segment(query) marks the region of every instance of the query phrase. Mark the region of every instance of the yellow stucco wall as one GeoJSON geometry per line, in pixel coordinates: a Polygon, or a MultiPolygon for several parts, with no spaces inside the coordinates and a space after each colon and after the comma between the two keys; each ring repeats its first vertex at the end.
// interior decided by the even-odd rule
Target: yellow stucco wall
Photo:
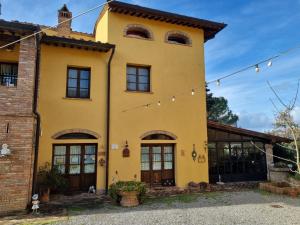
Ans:
{"type": "MultiPolygon", "coordinates": [[[[111,123],[110,144],[118,144],[118,149],[112,150],[110,145],[109,183],[115,178],[122,180],[133,180],[135,176],[140,180],[140,153],[141,143],[175,143],[175,177],[177,186],[184,187],[191,181],[208,181],[208,173],[207,152],[204,147],[207,139],[204,67],[203,31],[182,26],[122,15],[104,11],[96,27],[96,41],[108,42],[116,45],[116,52],[112,62],[111,79],[111,123]],[[138,93],[126,92],[126,64],[146,65],[151,66],[151,93],[138,93]],[[154,36],[153,41],[124,37],[123,30],[129,24],[142,24],[151,30],[154,36]],[[184,31],[192,38],[192,46],[184,46],[165,43],[165,34],[172,30],[184,31]],[[171,132],[179,138],[174,141],[141,141],[140,136],[144,133],[152,130],[162,130],[171,132]],[[205,156],[206,161],[202,163],[194,162],[191,156],[194,143],[197,153],[205,156]],[[148,108],[140,108],[123,112],[123,110],[137,106],[160,101],[162,106],[152,105],[148,108]],[[121,153],[127,139],[130,151],[130,158],[123,158],[121,153]],[[171,102],[172,95],[176,95],[176,103],[171,102]],[[196,91],[195,96],[190,95],[192,88],[196,91]]],[[[42,135],[40,141],[39,166],[52,161],[52,144],[57,143],[98,143],[98,152],[104,152],[106,147],[105,139],[106,119],[106,91],[107,63],[110,53],[101,53],[42,45],[41,54],[41,70],[39,100],[39,109],[42,119],[42,135]],[[65,99],[66,90],[67,66],[91,67],[91,100],[83,100],[65,99]],[[74,140],[55,140],[50,137],[60,131],[74,128],[87,129],[99,133],[102,137],[96,141],[74,140]]],[[[105,168],[97,164],[97,189],[105,189],[105,168]]]]}
{"type": "MultiPolygon", "coordinates": [[[[165,130],[173,133],[178,137],[176,141],[175,166],[176,186],[185,187],[189,181],[208,181],[208,172],[207,153],[205,149],[205,143],[207,139],[205,95],[203,34],[201,30],[144,19],[122,15],[110,12],[108,18],[108,42],[116,44],[116,53],[112,62],[111,113],[111,144],[119,144],[119,150],[110,150],[110,170],[109,182],[115,177],[121,180],[133,180],[135,175],[140,180],[140,147],[142,142],[139,137],[145,132],[153,130],[165,130]],[[151,93],[134,93],[126,92],[126,66],[128,64],[151,65],[151,93]],[[123,30],[129,24],[142,24],[151,30],[154,36],[153,41],[124,37],[123,30]],[[192,39],[192,47],[165,43],[165,33],[171,30],[178,30],[187,33],[192,39]],[[205,156],[207,162],[203,163],[194,162],[191,156],[194,143],[197,153],[205,156]],[[147,109],[141,108],[125,112],[121,112],[125,109],[161,100],[161,107],[155,104],[147,109]],[[122,158],[122,150],[127,139],[131,156],[127,158],[122,158]],[[171,99],[172,95],[176,95],[176,102],[172,104],[171,99]],[[190,96],[193,88],[198,92],[195,96],[190,96]]],[[[153,141],[158,144],[162,141],[153,141]]]]}
{"type": "MultiPolygon", "coordinates": [[[[38,110],[41,115],[41,133],[39,149],[39,156],[38,165],[41,166],[46,162],[52,162],[52,145],[62,143],[98,143],[98,152],[104,152],[105,138],[105,131],[106,79],[108,53],[104,53],[57,47],[42,45],[41,52],[40,80],[38,110]],[[73,99],[69,99],[65,98],[66,94],[67,70],[67,66],[85,67],[91,68],[91,91],[90,93],[91,99],[87,100],[73,99]],[[56,133],[68,129],[87,129],[97,133],[102,137],[97,140],[55,140],[51,137],[56,133]]],[[[105,170],[97,164],[97,187],[104,187],[104,174],[105,170]]],[[[98,160],[102,157],[103,156],[98,156],[98,160]]]]}
{"type": "MultiPolygon", "coordinates": [[[[18,43],[17,45],[15,45],[12,51],[9,51],[5,49],[0,49],[0,62],[2,62],[17,63],[19,60],[19,47],[20,47],[18,43]]],[[[0,45],[3,45],[7,43],[5,43],[0,43],[0,45]]]]}

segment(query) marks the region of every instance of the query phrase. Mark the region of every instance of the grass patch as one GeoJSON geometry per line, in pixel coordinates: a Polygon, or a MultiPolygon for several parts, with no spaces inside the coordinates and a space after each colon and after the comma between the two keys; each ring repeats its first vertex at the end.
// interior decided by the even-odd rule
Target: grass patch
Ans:
{"type": "Polygon", "coordinates": [[[63,220],[59,219],[48,219],[46,220],[41,220],[26,222],[20,224],[22,225],[50,225],[56,223],[63,220]]]}
{"type": "Polygon", "coordinates": [[[263,190],[258,189],[254,189],[256,190],[253,190],[253,192],[260,194],[264,196],[274,195],[273,194],[273,193],[263,190]]]}
{"type": "Polygon", "coordinates": [[[222,194],[217,192],[206,192],[204,193],[183,194],[179,194],[181,195],[162,197],[146,198],[144,204],[164,204],[171,205],[174,203],[190,203],[195,202],[199,199],[198,198],[212,199],[216,200],[219,199],[222,194]]]}

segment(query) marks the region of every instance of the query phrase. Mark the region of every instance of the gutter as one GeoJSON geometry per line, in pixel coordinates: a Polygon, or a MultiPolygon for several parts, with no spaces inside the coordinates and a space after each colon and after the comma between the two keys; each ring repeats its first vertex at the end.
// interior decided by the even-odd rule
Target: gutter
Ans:
{"type": "Polygon", "coordinates": [[[111,62],[113,58],[115,51],[115,45],[112,49],[112,51],[108,62],[107,75],[107,103],[106,128],[106,166],[105,185],[105,193],[107,196],[108,192],[109,176],[109,158],[110,140],[110,100],[111,78],[111,62]]]}
{"type": "Polygon", "coordinates": [[[40,124],[41,118],[40,120],[40,115],[37,110],[38,93],[38,89],[40,72],[40,40],[39,35],[35,35],[36,41],[36,45],[37,49],[36,54],[35,77],[34,86],[34,90],[33,109],[33,114],[35,115],[36,119],[35,139],[34,159],[33,171],[32,188],[32,194],[36,194],[37,175],[38,157],[39,144],[40,132],[40,124]]]}

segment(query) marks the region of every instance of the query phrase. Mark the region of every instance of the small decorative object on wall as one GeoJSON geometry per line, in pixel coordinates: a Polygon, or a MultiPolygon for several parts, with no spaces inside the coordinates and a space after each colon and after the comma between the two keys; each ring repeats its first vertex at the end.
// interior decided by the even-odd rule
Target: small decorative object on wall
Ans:
{"type": "Polygon", "coordinates": [[[198,158],[198,163],[205,163],[206,162],[206,158],[205,155],[199,155],[198,158]]]}
{"type": "Polygon", "coordinates": [[[192,155],[193,160],[195,161],[197,157],[197,153],[195,149],[195,144],[193,144],[193,148],[192,155]]]}
{"type": "Polygon", "coordinates": [[[123,157],[129,157],[130,155],[130,151],[128,147],[128,143],[126,139],[125,149],[124,147],[123,152],[123,157]]]}
{"type": "Polygon", "coordinates": [[[40,201],[38,199],[38,194],[34,194],[32,197],[32,213],[34,214],[38,214],[39,205],[40,201]]]}
{"type": "Polygon", "coordinates": [[[102,157],[99,161],[100,166],[103,167],[105,164],[106,162],[102,157]]]}
{"type": "Polygon", "coordinates": [[[204,141],[204,148],[205,152],[207,152],[208,144],[208,142],[206,141],[204,141]]]}
{"type": "Polygon", "coordinates": [[[2,149],[0,151],[0,157],[2,157],[10,155],[11,153],[10,149],[9,149],[7,144],[3,144],[2,147],[2,149]]]}

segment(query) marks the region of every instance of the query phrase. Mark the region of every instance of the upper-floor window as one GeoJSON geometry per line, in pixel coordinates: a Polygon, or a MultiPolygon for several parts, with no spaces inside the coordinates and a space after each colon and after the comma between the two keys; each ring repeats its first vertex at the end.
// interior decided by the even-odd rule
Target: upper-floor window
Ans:
{"type": "Polygon", "coordinates": [[[133,91],[150,92],[150,67],[141,66],[137,66],[127,65],[127,90],[129,91],[133,91]]]}
{"type": "Polygon", "coordinates": [[[138,25],[132,24],[134,25],[129,25],[125,28],[124,32],[124,36],[129,37],[144,39],[153,39],[153,36],[149,29],[148,29],[142,25],[138,25]]]}
{"type": "Polygon", "coordinates": [[[188,36],[188,35],[182,32],[178,31],[171,31],[166,34],[166,42],[168,43],[175,44],[186,45],[190,45],[192,44],[191,40],[188,36]]]}
{"type": "Polygon", "coordinates": [[[0,62],[0,85],[7,86],[15,86],[17,85],[18,71],[18,64],[16,63],[4,63],[0,62]]]}
{"type": "Polygon", "coordinates": [[[78,68],[70,67],[68,68],[67,81],[67,92],[66,97],[73,98],[90,98],[90,69],[88,68],[82,69],[84,68],[78,68]]]}

